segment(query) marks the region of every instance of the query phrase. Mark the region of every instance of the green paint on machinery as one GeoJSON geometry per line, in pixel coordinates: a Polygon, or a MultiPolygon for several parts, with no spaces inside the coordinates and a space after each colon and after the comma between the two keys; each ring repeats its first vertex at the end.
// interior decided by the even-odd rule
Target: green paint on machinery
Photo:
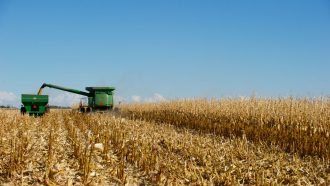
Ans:
{"type": "Polygon", "coordinates": [[[103,111],[112,110],[114,106],[113,93],[115,89],[114,87],[86,87],[87,92],[68,88],[55,85],[49,84],[44,83],[40,88],[37,95],[33,94],[22,94],[22,98],[21,96],[23,106],[22,107],[20,112],[24,114],[27,113],[30,115],[41,116],[48,111],[48,95],[42,95],[42,90],[46,87],[52,88],[81,95],[88,97],[88,104],[84,105],[80,102],[79,108],[80,112],[103,111]]]}
{"type": "Polygon", "coordinates": [[[24,106],[24,107],[21,108],[21,112],[23,113],[27,113],[26,112],[30,115],[41,116],[48,110],[47,103],[48,105],[48,95],[42,95],[26,94],[22,94],[21,97],[22,102],[24,106]]]}
{"type": "Polygon", "coordinates": [[[37,95],[41,95],[42,93],[43,88],[47,87],[56,89],[81,95],[89,97],[88,98],[88,105],[86,106],[80,104],[80,108],[79,108],[81,112],[100,111],[112,110],[114,106],[113,93],[115,89],[114,87],[87,87],[85,88],[88,92],[72,89],[55,85],[49,84],[44,83],[40,88],[37,95]]]}

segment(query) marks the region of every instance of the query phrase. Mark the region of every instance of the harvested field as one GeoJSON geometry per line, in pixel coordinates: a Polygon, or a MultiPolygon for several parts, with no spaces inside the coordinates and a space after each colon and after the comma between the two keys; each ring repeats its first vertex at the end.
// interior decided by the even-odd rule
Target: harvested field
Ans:
{"type": "MultiPolygon", "coordinates": [[[[18,111],[0,111],[0,183],[10,185],[271,185],[286,185],[290,184],[303,185],[328,185],[330,181],[330,163],[327,155],[314,153],[305,153],[284,148],[275,141],[260,141],[250,138],[248,133],[244,132],[240,135],[236,134],[236,129],[228,130],[228,134],[216,131],[223,131],[213,127],[213,132],[206,127],[202,127],[203,123],[212,128],[210,116],[220,116],[232,116],[234,121],[238,116],[232,111],[223,111],[224,108],[238,109],[234,106],[236,102],[217,103],[202,101],[180,102],[143,105],[132,105],[121,107],[122,117],[103,113],[81,114],[66,110],[53,111],[45,116],[37,118],[19,115],[18,111]],[[175,116],[177,119],[167,119],[175,116]],[[204,110],[205,116],[201,115],[204,110]],[[197,120],[198,116],[203,119],[197,120]],[[188,121],[192,122],[190,127],[188,121]]],[[[300,120],[296,119],[298,111],[292,112],[292,122],[309,121],[309,125],[323,129],[315,132],[326,132],[324,139],[329,140],[326,135],[329,130],[329,102],[324,102],[322,107],[317,103],[308,102],[311,113],[315,113],[310,120],[307,112],[302,114],[300,120]]],[[[273,127],[266,123],[271,120],[271,113],[267,114],[262,102],[255,105],[256,110],[243,112],[246,106],[242,105],[241,117],[248,124],[246,117],[253,117],[257,123],[255,127],[260,124],[256,118],[263,112],[263,119],[259,122],[264,122],[266,126],[273,127]]],[[[288,114],[285,109],[281,112],[287,114],[283,116],[283,125],[288,125],[287,120],[288,114]]],[[[245,126],[233,121],[239,126],[245,126]]],[[[230,123],[231,127],[237,126],[230,123]]],[[[269,136],[273,140],[271,132],[269,136]]]]}

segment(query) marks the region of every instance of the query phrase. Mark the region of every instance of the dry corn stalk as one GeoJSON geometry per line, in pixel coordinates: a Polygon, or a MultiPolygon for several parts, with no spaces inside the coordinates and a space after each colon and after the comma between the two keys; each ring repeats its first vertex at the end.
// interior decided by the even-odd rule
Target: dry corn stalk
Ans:
{"type": "Polygon", "coordinates": [[[109,114],[93,114],[83,115],[71,112],[55,111],[42,118],[33,118],[20,116],[14,112],[0,111],[0,119],[2,123],[0,130],[0,184],[10,183],[14,185],[36,185],[40,184],[57,185],[73,184],[78,185],[88,184],[93,185],[132,185],[136,184],[155,185],[187,185],[191,184],[202,185],[236,185],[240,184],[255,185],[272,185],[290,184],[311,185],[326,184],[330,182],[330,176],[329,161],[308,155],[303,158],[294,154],[287,153],[274,145],[252,143],[246,139],[233,137],[227,138],[203,132],[198,132],[174,125],[164,124],[160,125],[154,122],[135,121],[122,118],[116,118],[109,114]],[[14,156],[11,145],[13,139],[22,144],[22,159],[18,162],[19,168],[11,169],[7,167],[10,157],[14,156]],[[96,144],[102,144],[103,148],[99,148],[96,144]],[[11,135],[16,131],[18,135],[11,135]],[[18,131],[23,131],[20,135],[18,131]]]}
{"type": "Polygon", "coordinates": [[[330,99],[326,98],[318,99],[295,99],[291,98],[285,99],[264,99],[248,98],[246,99],[199,100],[189,100],[144,104],[137,104],[125,105],[121,107],[121,115],[125,117],[133,119],[151,121],[159,123],[169,123],[177,126],[226,137],[231,138],[237,137],[246,139],[252,142],[263,143],[270,145],[277,145],[287,152],[299,153],[302,156],[308,155],[317,156],[330,160],[330,99]]]}

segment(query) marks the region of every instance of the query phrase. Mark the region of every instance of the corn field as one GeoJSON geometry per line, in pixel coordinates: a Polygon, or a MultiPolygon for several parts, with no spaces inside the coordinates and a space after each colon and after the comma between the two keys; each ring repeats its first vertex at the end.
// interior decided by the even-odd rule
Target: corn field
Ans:
{"type": "Polygon", "coordinates": [[[54,110],[43,117],[22,116],[15,110],[0,110],[0,185],[293,185],[330,185],[329,141],[330,121],[330,101],[326,99],[311,100],[301,99],[266,100],[253,98],[244,100],[196,100],[178,101],[149,104],[134,104],[121,106],[119,113],[99,113],[83,114],[68,110],[54,110]]]}
{"type": "Polygon", "coordinates": [[[133,119],[139,119],[161,123],[170,123],[176,126],[192,129],[200,132],[213,134],[230,138],[245,138],[249,141],[269,145],[275,145],[287,152],[297,153],[302,156],[308,155],[315,156],[329,160],[330,158],[330,99],[295,99],[291,98],[287,99],[265,99],[247,98],[249,99],[232,100],[228,99],[222,100],[201,100],[165,102],[160,104],[137,104],[124,106],[122,110],[123,116],[133,119]]]}

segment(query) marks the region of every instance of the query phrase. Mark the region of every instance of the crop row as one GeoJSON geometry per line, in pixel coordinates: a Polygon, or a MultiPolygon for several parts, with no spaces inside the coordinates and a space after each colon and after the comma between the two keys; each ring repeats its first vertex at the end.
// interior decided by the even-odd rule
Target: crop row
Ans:
{"type": "Polygon", "coordinates": [[[225,138],[218,135],[197,132],[167,124],[160,125],[154,122],[136,121],[113,116],[109,114],[81,114],[67,111],[61,112],[55,111],[41,118],[36,118],[10,113],[0,112],[0,118],[3,126],[0,131],[0,184],[9,183],[16,185],[142,185],[235,185],[239,184],[260,185],[301,184],[299,185],[325,184],[330,182],[330,175],[329,163],[324,160],[308,157],[304,158],[284,152],[276,146],[263,144],[257,145],[241,138],[225,138]]]}
{"type": "Polygon", "coordinates": [[[330,99],[295,99],[291,98],[283,99],[266,99],[246,98],[244,99],[201,100],[189,100],[142,104],[133,104],[121,106],[121,116],[132,119],[150,121],[160,123],[169,123],[179,127],[182,127],[226,137],[231,138],[237,137],[246,139],[253,142],[279,146],[283,151],[297,153],[302,156],[308,155],[321,157],[330,160],[330,99]]]}

